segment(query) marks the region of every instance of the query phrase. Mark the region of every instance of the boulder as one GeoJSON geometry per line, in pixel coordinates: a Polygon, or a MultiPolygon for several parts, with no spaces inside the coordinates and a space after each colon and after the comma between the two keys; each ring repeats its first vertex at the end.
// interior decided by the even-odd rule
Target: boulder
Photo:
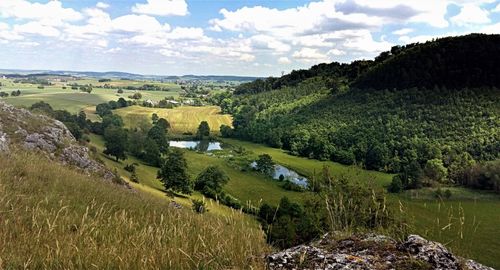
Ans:
{"type": "Polygon", "coordinates": [[[417,235],[410,235],[402,244],[387,236],[372,234],[356,234],[349,237],[337,237],[327,234],[318,241],[298,246],[266,256],[268,269],[324,269],[347,270],[406,269],[467,270],[495,270],[474,261],[463,259],[452,254],[442,244],[427,240],[417,235]]]}

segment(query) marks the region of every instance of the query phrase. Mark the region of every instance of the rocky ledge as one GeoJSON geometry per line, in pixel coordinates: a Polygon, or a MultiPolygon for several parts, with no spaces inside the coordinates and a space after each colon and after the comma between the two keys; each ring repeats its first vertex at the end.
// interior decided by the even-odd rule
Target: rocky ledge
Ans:
{"type": "Polygon", "coordinates": [[[343,238],[335,237],[327,234],[318,241],[305,245],[298,246],[267,256],[267,269],[312,269],[353,270],[404,269],[427,270],[433,269],[442,270],[495,270],[474,261],[455,256],[440,243],[429,241],[417,235],[410,235],[404,242],[399,242],[387,236],[371,234],[361,234],[343,238]]]}
{"type": "MultiPolygon", "coordinates": [[[[107,180],[116,180],[120,178],[103,165],[90,157],[88,148],[78,144],[78,143],[64,124],[47,116],[34,114],[28,110],[16,108],[12,106],[0,101],[0,152],[8,152],[14,147],[21,147],[28,150],[38,151],[53,160],[56,160],[64,164],[76,167],[89,174],[96,174],[100,175],[107,180]]],[[[114,181],[120,183],[122,181],[114,181]]]]}

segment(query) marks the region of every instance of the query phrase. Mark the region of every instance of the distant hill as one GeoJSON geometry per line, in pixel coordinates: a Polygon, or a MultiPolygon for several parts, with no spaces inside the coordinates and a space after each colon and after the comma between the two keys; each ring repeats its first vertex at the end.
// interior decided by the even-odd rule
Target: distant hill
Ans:
{"type": "Polygon", "coordinates": [[[30,70],[8,69],[0,69],[0,75],[4,75],[8,77],[45,76],[55,76],[53,75],[62,76],[87,77],[98,78],[123,79],[138,80],[183,80],[190,81],[194,80],[213,81],[223,81],[246,82],[253,81],[260,78],[258,77],[237,76],[227,75],[184,75],[180,76],[156,75],[145,75],[123,72],[118,72],[114,71],[106,72],[80,71],[64,71],[42,70],[30,70]]]}

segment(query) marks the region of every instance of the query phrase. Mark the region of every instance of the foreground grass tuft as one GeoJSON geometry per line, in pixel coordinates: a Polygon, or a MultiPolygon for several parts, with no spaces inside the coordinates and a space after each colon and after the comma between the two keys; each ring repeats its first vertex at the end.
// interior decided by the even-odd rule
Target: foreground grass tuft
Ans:
{"type": "Polygon", "coordinates": [[[189,209],[175,209],[168,206],[168,200],[144,195],[140,192],[132,192],[123,188],[80,174],[66,167],[49,161],[35,154],[23,152],[0,157],[0,269],[22,268],[39,269],[88,269],[92,268],[107,269],[193,269],[262,268],[261,256],[267,251],[262,231],[245,216],[237,213],[224,217],[207,214],[197,215],[189,209]]]}

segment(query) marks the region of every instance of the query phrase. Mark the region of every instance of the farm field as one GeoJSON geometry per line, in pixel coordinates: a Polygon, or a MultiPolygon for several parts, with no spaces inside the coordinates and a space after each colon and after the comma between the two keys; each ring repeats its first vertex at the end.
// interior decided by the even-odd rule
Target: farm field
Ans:
{"type": "Polygon", "coordinates": [[[223,124],[231,126],[232,118],[230,115],[225,115],[221,114],[220,108],[216,106],[204,106],[202,107],[186,106],[177,107],[172,109],[152,108],[137,106],[129,106],[131,107],[121,108],[112,112],[122,117],[126,126],[131,127],[135,126],[138,122],[143,121],[146,117],[149,121],[153,113],[155,113],[161,118],[167,119],[171,125],[170,132],[174,134],[182,134],[188,132],[195,133],[201,121],[207,121],[212,132],[218,135],[220,126],[223,124]]]}
{"type": "MultiPolygon", "coordinates": [[[[128,96],[136,92],[132,90],[123,90],[123,94],[118,94],[116,89],[93,88],[91,94],[69,89],[71,88],[63,89],[61,85],[51,86],[47,86],[43,89],[38,89],[37,85],[13,83],[10,81],[3,80],[1,90],[9,93],[15,90],[21,90],[21,96],[2,98],[2,100],[16,106],[23,106],[28,107],[37,102],[42,101],[49,103],[55,109],[64,109],[72,113],[76,113],[85,108],[96,105],[100,103],[116,100],[121,97],[128,99],[128,96]]],[[[178,91],[141,91],[144,100],[149,99],[157,101],[169,96],[175,97],[179,95],[178,91]]]]}

